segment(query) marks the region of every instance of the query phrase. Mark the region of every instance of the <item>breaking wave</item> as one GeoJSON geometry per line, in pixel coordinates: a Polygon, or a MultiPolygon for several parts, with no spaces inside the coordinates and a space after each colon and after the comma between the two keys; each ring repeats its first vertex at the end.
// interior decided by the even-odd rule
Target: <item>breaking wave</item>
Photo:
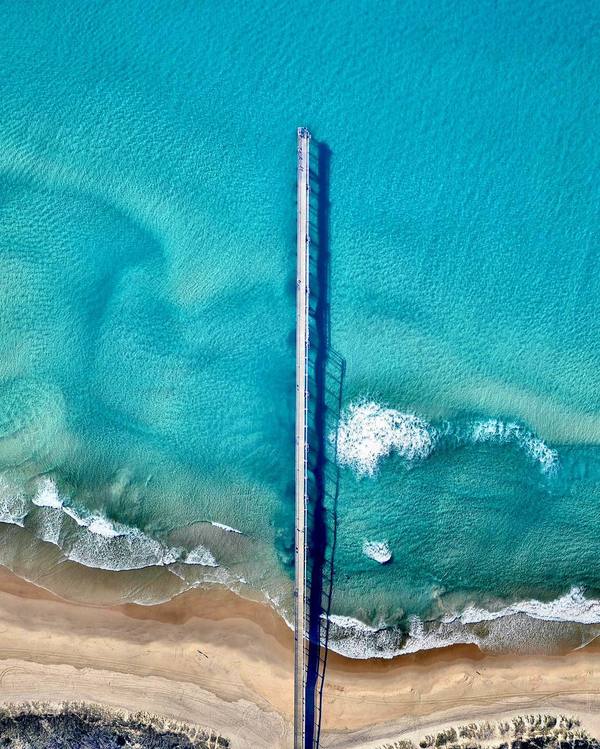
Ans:
{"type": "Polygon", "coordinates": [[[531,459],[539,464],[542,471],[548,473],[555,471],[558,467],[559,460],[557,451],[549,447],[540,439],[520,425],[513,422],[505,423],[496,419],[476,422],[472,425],[471,439],[473,443],[484,442],[492,442],[498,444],[515,444],[525,452],[531,459]]]}
{"type": "Polygon", "coordinates": [[[237,534],[242,536],[242,532],[239,530],[230,526],[214,521],[210,521],[210,524],[214,527],[221,529],[225,532],[237,534]]]}
{"type": "Polygon", "coordinates": [[[384,564],[388,562],[392,559],[392,553],[387,541],[371,541],[365,540],[362,547],[362,551],[365,556],[381,564],[384,564]]]}
{"type": "Polygon", "coordinates": [[[517,614],[525,614],[532,618],[548,621],[574,622],[584,624],[600,624],[600,601],[595,599],[586,599],[583,587],[574,586],[569,592],[558,598],[549,602],[543,602],[535,600],[524,601],[511,604],[495,611],[490,611],[476,607],[468,607],[459,614],[446,616],[442,621],[450,623],[456,621],[466,624],[495,620],[500,618],[517,614]]]}
{"type": "Polygon", "coordinates": [[[219,566],[210,550],[201,545],[188,549],[178,546],[169,546],[152,537],[135,527],[113,521],[102,515],[86,512],[67,503],[62,499],[52,478],[45,477],[39,481],[34,497],[29,500],[0,477],[0,522],[30,527],[38,539],[57,546],[67,559],[91,568],[118,571],[139,569],[152,566],[167,566],[175,563],[215,567],[219,566]]]}
{"type": "MultiPolygon", "coordinates": [[[[566,594],[549,602],[535,600],[521,601],[492,610],[471,606],[458,613],[449,613],[438,620],[425,622],[417,617],[411,617],[408,632],[398,627],[372,626],[352,617],[330,615],[330,648],[347,657],[359,659],[378,658],[390,659],[397,656],[460,644],[474,644],[485,650],[497,651],[504,649],[532,652],[538,649],[547,629],[544,625],[574,625],[573,636],[580,639],[577,647],[600,635],[600,600],[586,598],[583,588],[575,586],[566,594]],[[489,625],[482,630],[482,624],[489,625]]],[[[551,634],[546,644],[551,648],[556,642],[556,637],[551,634]]]]}
{"type": "Polygon", "coordinates": [[[27,515],[27,500],[2,477],[0,477],[0,522],[22,526],[27,515]]]}
{"type": "Polygon", "coordinates": [[[408,461],[412,461],[425,458],[432,452],[436,438],[436,430],[420,417],[384,407],[372,401],[363,401],[356,403],[351,403],[341,417],[338,428],[337,439],[337,452],[339,464],[353,468],[359,476],[373,476],[381,459],[388,456],[393,451],[408,461]]]}
{"type": "MultiPolygon", "coordinates": [[[[373,401],[361,400],[349,404],[341,415],[337,431],[337,459],[340,465],[350,467],[358,477],[374,476],[382,460],[394,453],[409,464],[426,459],[439,444],[458,446],[470,444],[489,443],[500,445],[514,445],[525,453],[529,459],[538,464],[542,473],[551,474],[557,471],[559,464],[558,452],[524,427],[514,422],[505,422],[495,419],[473,421],[466,427],[445,422],[436,426],[419,416],[383,406],[373,401]]],[[[336,435],[332,434],[331,439],[335,442],[336,435]]]]}

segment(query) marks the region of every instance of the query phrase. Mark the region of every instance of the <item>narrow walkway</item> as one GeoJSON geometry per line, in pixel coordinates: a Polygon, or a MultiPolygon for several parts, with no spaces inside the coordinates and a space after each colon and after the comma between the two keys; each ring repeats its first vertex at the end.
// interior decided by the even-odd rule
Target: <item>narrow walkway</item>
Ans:
{"type": "Polygon", "coordinates": [[[296,321],[296,420],[295,443],[295,650],[294,677],[294,749],[305,749],[305,723],[306,717],[305,688],[307,660],[306,623],[307,619],[306,564],[307,475],[308,442],[307,435],[309,321],[309,155],[310,133],[304,128],[298,128],[297,137],[297,266],[296,321]]]}

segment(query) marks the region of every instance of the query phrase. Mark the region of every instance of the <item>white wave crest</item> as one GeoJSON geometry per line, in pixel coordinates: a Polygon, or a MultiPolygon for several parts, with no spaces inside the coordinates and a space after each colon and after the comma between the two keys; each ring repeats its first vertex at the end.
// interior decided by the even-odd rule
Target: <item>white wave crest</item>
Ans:
{"type": "Polygon", "coordinates": [[[217,567],[218,565],[213,555],[206,547],[200,545],[186,554],[183,560],[186,564],[193,565],[195,564],[205,566],[217,567]]]}
{"type": "Polygon", "coordinates": [[[157,540],[148,536],[138,529],[131,528],[127,534],[113,536],[101,535],[91,532],[87,529],[73,541],[61,543],[61,549],[67,558],[88,567],[115,571],[139,569],[152,566],[165,566],[178,561],[183,550],[166,547],[157,540]]]}
{"type": "Polygon", "coordinates": [[[457,644],[479,644],[479,638],[465,627],[450,626],[442,624],[429,631],[418,617],[411,617],[409,633],[405,634],[398,629],[387,627],[373,627],[353,617],[330,615],[329,620],[331,624],[329,647],[334,651],[349,658],[358,659],[368,659],[372,658],[391,659],[400,655],[406,655],[420,651],[445,647],[457,644]]]}
{"type": "Polygon", "coordinates": [[[519,616],[541,621],[585,625],[600,625],[600,600],[586,598],[583,588],[575,586],[569,592],[549,602],[542,602],[535,599],[517,602],[492,610],[471,606],[460,612],[447,614],[438,621],[424,622],[416,616],[411,617],[408,634],[402,634],[400,630],[384,626],[374,627],[352,617],[332,615],[328,619],[332,623],[330,646],[335,651],[348,657],[361,659],[372,658],[390,659],[397,656],[459,644],[474,644],[491,647],[501,631],[499,627],[508,628],[511,621],[517,622],[518,632],[527,640],[526,626],[518,620],[519,616]],[[495,629],[486,637],[479,634],[474,626],[483,622],[495,623],[495,629]],[[503,619],[508,620],[505,626],[498,622],[503,619]]]}
{"type": "Polygon", "coordinates": [[[0,476],[0,522],[18,525],[22,527],[27,514],[27,501],[23,494],[9,484],[4,477],[0,476]]]}
{"type": "Polygon", "coordinates": [[[443,624],[435,628],[427,629],[421,619],[415,616],[410,618],[410,627],[407,639],[400,651],[390,656],[397,654],[410,654],[425,650],[437,649],[459,644],[480,644],[480,638],[467,628],[445,627],[443,624]]]}
{"type": "Polygon", "coordinates": [[[586,598],[583,587],[574,586],[570,591],[557,599],[547,602],[542,602],[534,599],[527,601],[517,602],[493,611],[471,606],[464,609],[460,614],[446,615],[442,621],[448,622],[459,621],[464,624],[468,624],[493,620],[517,614],[525,614],[532,618],[550,621],[573,622],[583,624],[600,624],[600,601],[586,598]]]}
{"type": "MultiPolygon", "coordinates": [[[[555,473],[559,467],[559,453],[523,426],[514,422],[504,422],[498,419],[478,420],[466,426],[444,422],[436,427],[421,417],[383,406],[373,401],[362,400],[349,404],[341,416],[337,431],[337,458],[340,465],[351,467],[359,477],[374,475],[381,460],[394,452],[409,462],[427,458],[438,444],[457,446],[480,443],[507,444],[515,445],[540,466],[542,472],[549,475],[555,473]]],[[[336,434],[332,434],[330,440],[335,441],[336,434]]]]}
{"type": "Polygon", "coordinates": [[[473,442],[478,443],[482,442],[511,443],[518,445],[533,460],[539,464],[543,472],[551,473],[557,470],[559,463],[559,457],[557,451],[547,446],[545,442],[518,424],[511,422],[506,423],[496,419],[475,422],[472,426],[470,438],[473,442]]]}
{"type": "Polygon", "coordinates": [[[439,648],[454,644],[482,644],[482,639],[469,627],[484,622],[493,622],[523,615],[531,619],[549,622],[570,623],[585,625],[600,625],[600,600],[586,598],[583,587],[574,586],[571,590],[558,598],[545,603],[535,599],[516,602],[491,611],[480,607],[469,606],[459,613],[447,614],[436,624],[427,629],[422,621],[415,617],[411,621],[411,625],[407,640],[400,652],[404,654],[421,650],[439,648]]]}
{"type": "Polygon", "coordinates": [[[39,520],[35,535],[41,540],[52,544],[60,548],[60,541],[63,525],[64,514],[56,512],[54,508],[48,508],[42,507],[38,512],[39,520]]]}
{"type": "Polygon", "coordinates": [[[40,507],[61,508],[63,503],[59,496],[57,488],[54,482],[48,477],[44,477],[40,482],[36,493],[32,500],[33,504],[40,507]]]}
{"type": "MultiPolygon", "coordinates": [[[[132,531],[132,527],[112,521],[105,517],[97,514],[84,514],[79,512],[72,507],[62,503],[58,506],[62,511],[76,522],[78,526],[87,529],[89,533],[107,538],[114,538],[126,535],[132,531]]],[[[58,505],[45,505],[55,507],[58,505]]]]}
{"type": "Polygon", "coordinates": [[[211,525],[224,531],[230,533],[238,534],[243,535],[241,531],[232,527],[215,521],[211,521],[211,525]]]}
{"type": "Polygon", "coordinates": [[[384,407],[372,401],[363,401],[349,404],[340,420],[337,435],[337,452],[339,464],[352,467],[359,476],[373,476],[381,459],[388,456],[394,451],[401,457],[409,461],[426,458],[431,452],[435,444],[436,430],[420,417],[384,407]]]}
{"type": "Polygon", "coordinates": [[[4,478],[0,475],[0,521],[23,526],[28,515],[32,513],[28,526],[40,540],[57,546],[66,558],[88,567],[115,571],[139,569],[150,566],[167,566],[178,562],[213,567],[218,567],[216,560],[207,548],[200,546],[187,552],[183,547],[169,546],[150,536],[138,528],[117,522],[97,513],[90,513],[74,507],[68,498],[62,498],[54,481],[47,476],[38,480],[36,491],[30,503],[24,495],[12,489],[4,478]]]}
{"type": "Polygon", "coordinates": [[[114,538],[120,536],[125,535],[127,531],[123,525],[121,530],[119,530],[116,524],[103,517],[97,516],[93,516],[87,526],[89,532],[98,535],[108,538],[114,538]]]}
{"type": "Polygon", "coordinates": [[[71,518],[81,527],[87,528],[90,533],[108,538],[111,538],[124,535],[131,530],[129,527],[112,521],[105,517],[97,514],[86,514],[78,512],[74,507],[67,505],[59,495],[55,482],[49,477],[45,477],[39,481],[37,491],[31,501],[35,506],[61,510],[65,514],[71,518]]]}
{"type": "Polygon", "coordinates": [[[388,562],[392,559],[392,554],[387,541],[369,541],[365,540],[362,547],[363,554],[369,558],[381,564],[384,564],[388,562]]]}
{"type": "Polygon", "coordinates": [[[401,652],[403,636],[399,631],[388,628],[371,626],[353,617],[330,614],[328,618],[331,625],[329,647],[336,652],[349,658],[358,659],[381,658],[392,658],[401,652]]]}

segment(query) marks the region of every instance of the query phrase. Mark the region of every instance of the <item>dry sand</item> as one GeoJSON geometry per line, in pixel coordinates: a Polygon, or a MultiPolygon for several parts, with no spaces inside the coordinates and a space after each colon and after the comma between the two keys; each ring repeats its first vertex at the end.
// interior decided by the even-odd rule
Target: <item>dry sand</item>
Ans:
{"type": "MultiPolygon", "coordinates": [[[[153,606],[125,605],[108,608],[67,602],[0,568],[0,701],[7,702],[81,700],[133,711],[141,710],[210,728],[231,739],[233,747],[291,747],[293,634],[267,605],[246,601],[225,590],[190,591],[165,604],[153,606]]],[[[459,647],[386,661],[353,661],[330,654],[324,703],[322,747],[372,747],[405,736],[415,737],[453,723],[542,711],[575,713],[589,730],[600,736],[600,649],[593,646],[562,656],[488,656],[471,647],[459,647]]]]}

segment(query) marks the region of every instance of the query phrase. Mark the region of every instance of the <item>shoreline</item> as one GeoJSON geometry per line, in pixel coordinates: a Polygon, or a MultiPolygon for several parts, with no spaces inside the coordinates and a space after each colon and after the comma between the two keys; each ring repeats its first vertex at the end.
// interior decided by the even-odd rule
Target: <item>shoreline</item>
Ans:
{"type": "MultiPolygon", "coordinates": [[[[225,589],[190,590],[167,602],[153,606],[130,604],[104,607],[68,602],[0,567],[1,693],[3,703],[82,701],[135,712],[140,710],[169,718],[187,721],[217,732],[239,747],[288,747],[292,742],[293,633],[268,605],[246,600],[225,589]]],[[[588,730],[600,734],[600,648],[594,643],[582,649],[558,656],[487,655],[474,646],[456,646],[383,660],[352,660],[330,651],[323,707],[322,747],[373,747],[411,732],[420,732],[458,720],[467,722],[499,715],[556,710],[585,717],[588,730]]]]}
{"type": "MultiPolygon", "coordinates": [[[[0,530],[0,562],[20,576],[73,601],[110,606],[114,603],[130,601],[145,605],[163,603],[191,589],[224,585],[246,599],[268,601],[291,628],[293,617],[293,580],[279,568],[263,577],[265,567],[248,561],[265,552],[264,544],[221,522],[203,520],[172,530],[162,540],[136,527],[117,523],[100,514],[66,505],[54,480],[47,476],[37,482],[37,490],[30,502],[17,492],[4,508],[0,530]],[[25,546],[30,552],[25,555],[20,552],[25,546]]],[[[550,591],[529,591],[506,598],[473,594],[462,599],[459,590],[431,603],[432,609],[421,613],[422,619],[407,613],[388,627],[375,611],[367,612],[364,619],[355,617],[352,610],[330,616],[329,649],[355,659],[393,658],[407,654],[471,643],[485,652],[508,652],[557,654],[582,646],[600,635],[600,598],[586,598],[584,588],[573,582],[569,590],[555,590],[555,597],[546,597],[550,591]]]]}

